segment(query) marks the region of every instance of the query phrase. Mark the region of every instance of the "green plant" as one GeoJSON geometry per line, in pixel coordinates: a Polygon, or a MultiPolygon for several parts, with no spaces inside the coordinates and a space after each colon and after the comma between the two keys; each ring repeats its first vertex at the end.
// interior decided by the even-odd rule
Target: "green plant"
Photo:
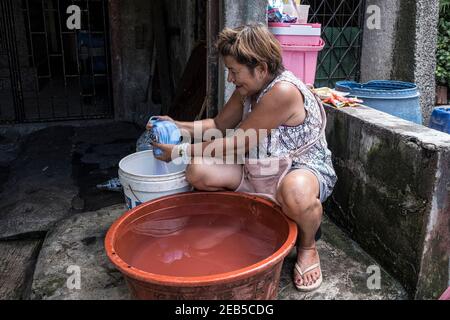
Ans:
{"type": "Polygon", "coordinates": [[[444,14],[447,13],[450,8],[450,0],[441,0],[440,3],[440,10],[441,14],[444,13],[444,14]]]}
{"type": "Polygon", "coordinates": [[[450,85],[450,0],[440,0],[440,14],[438,28],[438,40],[437,45],[436,64],[437,62],[436,71],[436,80],[438,84],[445,85],[450,85]]]}

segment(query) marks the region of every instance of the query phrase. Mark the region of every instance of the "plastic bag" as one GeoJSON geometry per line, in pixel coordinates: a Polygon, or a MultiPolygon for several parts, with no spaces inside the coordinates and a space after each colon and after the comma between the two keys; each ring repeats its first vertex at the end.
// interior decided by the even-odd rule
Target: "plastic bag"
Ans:
{"type": "Polygon", "coordinates": [[[283,5],[282,1],[269,1],[269,3],[267,7],[267,10],[268,22],[285,23],[294,23],[297,21],[297,17],[295,15],[291,14],[292,10],[289,12],[283,12],[285,7],[286,8],[290,9],[289,8],[288,4],[283,7],[283,5]]]}
{"type": "Polygon", "coordinates": [[[104,182],[105,183],[98,184],[96,185],[97,189],[103,190],[107,190],[111,191],[120,192],[124,189],[123,188],[119,179],[120,178],[113,178],[109,180],[104,182]]]}
{"type": "Polygon", "coordinates": [[[283,11],[283,0],[268,0],[268,3],[271,7],[276,8],[281,12],[283,11]]]}
{"type": "Polygon", "coordinates": [[[138,139],[136,143],[136,151],[138,152],[148,150],[152,150],[152,146],[151,144],[152,138],[152,134],[149,130],[145,130],[138,139]]]}

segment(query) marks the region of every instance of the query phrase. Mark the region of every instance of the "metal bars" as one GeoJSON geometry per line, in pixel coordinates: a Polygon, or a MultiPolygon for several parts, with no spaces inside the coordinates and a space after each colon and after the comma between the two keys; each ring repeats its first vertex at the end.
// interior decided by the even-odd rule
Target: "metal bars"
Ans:
{"type": "MultiPolygon", "coordinates": [[[[12,122],[33,122],[104,118],[112,117],[112,103],[109,44],[109,28],[107,0],[1,0],[1,28],[2,33],[0,55],[5,47],[9,62],[11,90],[14,97],[15,116],[12,122]],[[69,5],[78,5],[81,10],[81,30],[69,30],[65,22],[72,14],[66,12],[69,5]]],[[[0,111],[0,123],[11,122],[0,111]]]]}
{"type": "Polygon", "coordinates": [[[322,23],[322,37],[326,43],[324,50],[319,54],[316,77],[316,87],[324,86],[333,87],[338,80],[352,80],[359,81],[361,56],[362,40],[364,25],[364,16],[366,4],[366,0],[303,0],[301,4],[310,4],[310,9],[309,22],[322,23]]]}

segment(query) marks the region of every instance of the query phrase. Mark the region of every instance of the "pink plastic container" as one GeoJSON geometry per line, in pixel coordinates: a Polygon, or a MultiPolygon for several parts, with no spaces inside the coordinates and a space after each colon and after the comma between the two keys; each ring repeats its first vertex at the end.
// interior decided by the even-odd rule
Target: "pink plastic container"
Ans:
{"type": "Polygon", "coordinates": [[[321,24],[299,24],[277,23],[269,23],[269,29],[275,36],[279,42],[283,45],[310,46],[318,46],[321,42],[321,24]]]}
{"type": "Polygon", "coordinates": [[[306,84],[314,84],[317,64],[318,53],[324,48],[325,42],[321,39],[320,44],[315,46],[304,46],[282,45],[282,51],[283,63],[286,69],[290,71],[306,84]]]}
{"type": "Polygon", "coordinates": [[[269,23],[269,29],[281,44],[282,50],[283,63],[286,69],[292,72],[301,80],[307,84],[314,84],[317,65],[317,61],[318,53],[324,48],[325,44],[324,40],[320,38],[321,30],[321,24],[297,24],[275,23],[269,23]]]}
{"type": "Polygon", "coordinates": [[[296,35],[298,36],[280,35],[275,35],[275,36],[280,43],[280,44],[285,45],[306,46],[315,46],[320,45],[321,41],[322,40],[320,36],[302,36],[296,35]]]}

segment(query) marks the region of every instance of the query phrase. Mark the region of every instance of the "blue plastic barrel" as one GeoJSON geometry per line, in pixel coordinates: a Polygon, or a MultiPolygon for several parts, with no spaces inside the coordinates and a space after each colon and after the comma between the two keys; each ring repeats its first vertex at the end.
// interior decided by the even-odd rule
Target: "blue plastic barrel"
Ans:
{"type": "Polygon", "coordinates": [[[450,134],[450,106],[441,106],[443,107],[438,107],[434,108],[430,119],[430,128],[444,132],[450,134]]]}
{"type": "Polygon", "coordinates": [[[381,111],[418,124],[422,124],[423,120],[419,100],[420,93],[418,91],[417,86],[413,83],[399,81],[385,80],[377,80],[361,84],[353,81],[340,81],[336,83],[336,90],[344,92],[348,92],[352,95],[364,100],[363,104],[381,111]]]}

